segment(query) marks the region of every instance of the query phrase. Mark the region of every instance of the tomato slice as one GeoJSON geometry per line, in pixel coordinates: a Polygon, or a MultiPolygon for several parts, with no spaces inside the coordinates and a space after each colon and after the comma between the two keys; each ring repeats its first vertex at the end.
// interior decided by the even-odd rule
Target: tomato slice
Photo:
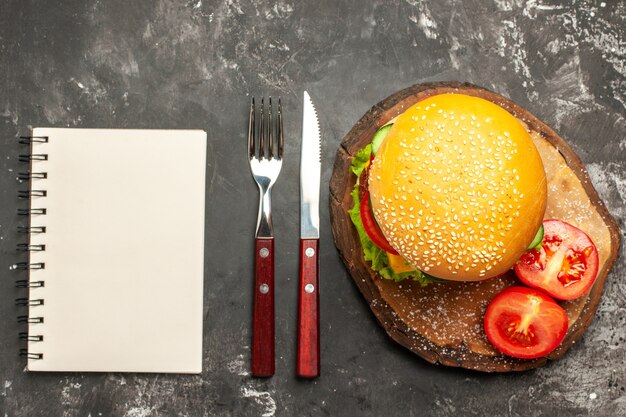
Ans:
{"type": "Polygon", "coordinates": [[[360,213],[362,222],[367,235],[374,244],[385,251],[395,255],[399,254],[387,241],[375,220],[370,205],[370,196],[369,191],[366,190],[360,203],[360,213]]]}
{"type": "Polygon", "coordinates": [[[571,300],[579,297],[589,291],[595,281],[598,271],[598,255],[597,248],[589,237],[581,230],[567,223],[557,220],[547,220],[543,222],[544,230],[544,235],[542,247],[526,252],[515,266],[515,271],[520,280],[526,285],[543,290],[553,297],[562,300],[571,300]]]}
{"type": "Polygon", "coordinates": [[[498,350],[507,355],[518,358],[527,359],[542,357],[554,350],[564,340],[568,327],[568,318],[563,308],[558,305],[555,301],[540,291],[525,287],[516,286],[507,288],[495,297],[488,306],[484,319],[484,327],[488,339],[498,350]]]}

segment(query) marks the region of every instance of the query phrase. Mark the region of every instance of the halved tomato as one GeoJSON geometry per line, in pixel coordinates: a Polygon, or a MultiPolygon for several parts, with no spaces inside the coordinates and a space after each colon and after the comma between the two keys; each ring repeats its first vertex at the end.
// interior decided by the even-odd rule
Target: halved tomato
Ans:
{"type": "Polygon", "coordinates": [[[595,281],[598,270],[598,253],[596,247],[590,238],[581,230],[567,223],[557,220],[547,220],[543,222],[544,230],[543,244],[540,248],[530,250],[523,255],[515,266],[515,271],[520,280],[529,286],[543,290],[553,297],[562,300],[571,300],[579,297],[588,291],[595,281]]]}
{"type": "Polygon", "coordinates": [[[395,255],[399,254],[387,241],[375,220],[370,205],[370,196],[369,191],[366,190],[360,203],[360,213],[362,222],[367,235],[374,244],[385,251],[395,255]]]}
{"type": "Polygon", "coordinates": [[[568,327],[568,319],[565,311],[552,299],[543,293],[534,289],[518,286],[505,289],[492,300],[487,309],[484,320],[484,327],[488,339],[498,350],[507,355],[518,358],[527,359],[542,357],[554,350],[564,340],[568,327]]]}

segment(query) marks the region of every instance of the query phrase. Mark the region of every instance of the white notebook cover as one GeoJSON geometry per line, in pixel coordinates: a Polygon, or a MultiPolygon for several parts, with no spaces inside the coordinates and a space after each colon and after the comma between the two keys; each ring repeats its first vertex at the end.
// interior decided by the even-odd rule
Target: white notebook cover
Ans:
{"type": "Polygon", "coordinates": [[[47,196],[31,198],[31,208],[46,208],[46,215],[31,215],[31,226],[46,226],[46,233],[31,234],[30,244],[45,244],[45,251],[30,253],[30,263],[44,262],[45,269],[30,271],[30,281],[45,281],[45,287],[30,289],[30,300],[43,299],[44,305],[29,307],[29,317],[43,317],[43,323],[29,324],[29,335],[43,335],[43,341],[29,341],[29,353],[43,353],[42,359],[28,359],[28,371],[101,371],[201,373],[202,347],[206,133],[199,130],[126,130],[34,128],[31,135],[48,137],[48,143],[33,143],[31,153],[48,155],[48,161],[32,161],[33,172],[47,172],[47,179],[32,179],[32,190],[47,190],[47,196]]]}

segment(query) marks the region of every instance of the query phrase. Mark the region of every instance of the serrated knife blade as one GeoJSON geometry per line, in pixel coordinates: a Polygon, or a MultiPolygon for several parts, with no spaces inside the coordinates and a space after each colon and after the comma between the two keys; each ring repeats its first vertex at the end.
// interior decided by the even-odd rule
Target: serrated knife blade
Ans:
{"type": "Polygon", "coordinates": [[[301,238],[306,239],[319,239],[319,203],[320,187],[321,165],[321,144],[319,124],[316,111],[310,96],[306,91],[304,91],[302,144],[301,149],[300,182],[301,218],[300,224],[301,228],[301,238]]]}

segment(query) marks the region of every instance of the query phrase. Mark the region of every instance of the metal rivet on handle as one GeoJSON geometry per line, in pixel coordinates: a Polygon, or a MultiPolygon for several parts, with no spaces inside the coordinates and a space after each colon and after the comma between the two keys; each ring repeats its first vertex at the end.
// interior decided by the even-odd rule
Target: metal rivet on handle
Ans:
{"type": "Polygon", "coordinates": [[[269,249],[265,248],[261,248],[259,251],[259,255],[263,258],[264,258],[268,257],[269,253],[269,249]]]}
{"type": "Polygon", "coordinates": [[[263,294],[267,294],[269,291],[269,286],[266,284],[262,284],[261,286],[260,284],[259,291],[263,294]]]}
{"type": "Polygon", "coordinates": [[[314,285],[310,284],[307,284],[304,289],[306,293],[313,293],[315,288],[314,285]]]}
{"type": "Polygon", "coordinates": [[[315,252],[315,250],[314,249],[309,247],[305,251],[305,253],[307,257],[311,257],[314,256],[315,252]]]}

